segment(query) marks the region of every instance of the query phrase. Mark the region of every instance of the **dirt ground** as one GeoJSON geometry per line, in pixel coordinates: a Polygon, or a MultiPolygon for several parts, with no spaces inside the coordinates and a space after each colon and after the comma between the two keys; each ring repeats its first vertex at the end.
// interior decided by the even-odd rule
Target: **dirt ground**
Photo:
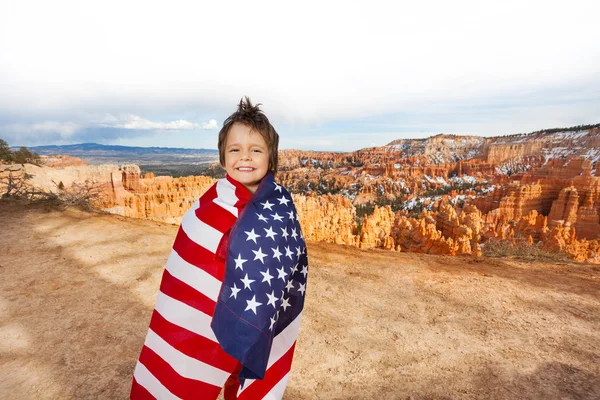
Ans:
{"type": "MultiPolygon", "coordinates": [[[[309,243],[310,271],[306,307],[286,399],[600,399],[600,267],[590,265],[522,263],[509,260],[461,258],[360,250],[343,246],[309,243]]],[[[132,372],[146,333],[163,267],[178,228],[154,222],[70,210],[62,212],[37,206],[0,203],[0,399],[126,399],[128,395],[132,372]]]]}

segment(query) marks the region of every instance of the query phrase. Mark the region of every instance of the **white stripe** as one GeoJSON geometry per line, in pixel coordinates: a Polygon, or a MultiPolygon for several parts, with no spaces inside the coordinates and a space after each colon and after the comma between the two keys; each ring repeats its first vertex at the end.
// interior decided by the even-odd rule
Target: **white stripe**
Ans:
{"type": "MultiPolygon", "coordinates": [[[[288,326],[273,339],[273,343],[269,357],[267,368],[267,370],[286,353],[292,347],[296,340],[298,334],[302,313],[300,313],[288,326]]],[[[254,380],[249,379],[245,381],[244,387],[239,389],[238,396],[254,382],[254,380]]]]}
{"type": "Polygon", "coordinates": [[[145,345],[152,350],[162,359],[166,362],[182,377],[208,383],[215,386],[222,387],[230,375],[230,373],[224,371],[186,355],[175,348],[150,329],[149,330],[145,341],[145,345]]]}
{"type": "Polygon", "coordinates": [[[219,293],[222,284],[219,280],[200,268],[189,263],[180,257],[176,251],[172,250],[167,261],[166,268],[174,277],[187,284],[216,302],[218,298],[219,293]]]}
{"type": "Polygon", "coordinates": [[[155,307],[155,310],[163,316],[167,320],[172,323],[188,330],[194,332],[215,342],[218,342],[210,326],[212,318],[208,315],[159,291],[155,307]]]}
{"type": "Polygon", "coordinates": [[[146,367],[138,361],[135,368],[134,372],[134,376],[137,382],[142,386],[153,396],[157,399],[171,399],[176,400],[180,399],[180,398],[171,393],[167,388],[163,386],[161,382],[155,377],[154,377],[146,367]]]}
{"type": "Polygon", "coordinates": [[[237,218],[238,216],[238,209],[234,206],[239,199],[235,194],[236,187],[230,182],[225,178],[218,181],[216,186],[217,196],[213,201],[220,206],[231,213],[237,218]]]}
{"type": "Polygon", "coordinates": [[[199,200],[197,200],[189,211],[183,216],[181,226],[189,238],[194,242],[215,254],[223,234],[216,229],[200,220],[195,214],[195,210],[199,208],[199,200]]]}
{"type": "Polygon", "coordinates": [[[282,398],[286,388],[289,377],[290,374],[288,372],[269,392],[264,398],[263,396],[263,400],[279,400],[282,398]]]}
{"type": "Polygon", "coordinates": [[[285,354],[292,347],[296,340],[298,335],[299,329],[302,313],[300,313],[283,331],[274,338],[268,362],[267,369],[269,368],[285,354]]]}

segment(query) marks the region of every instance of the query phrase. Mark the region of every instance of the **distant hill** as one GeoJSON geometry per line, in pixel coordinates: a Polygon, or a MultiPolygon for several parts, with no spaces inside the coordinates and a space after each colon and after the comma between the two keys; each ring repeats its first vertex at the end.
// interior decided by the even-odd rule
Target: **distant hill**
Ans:
{"type": "Polygon", "coordinates": [[[36,152],[41,155],[57,155],[55,154],[78,156],[104,156],[127,155],[147,156],[152,155],[213,155],[218,154],[218,150],[208,149],[177,148],[159,147],[139,147],[115,145],[108,145],[93,143],[81,143],[83,144],[35,146],[29,147],[30,150],[36,152]]]}
{"type": "Polygon", "coordinates": [[[201,174],[212,164],[218,162],[218,150],[208,149],[153,147],[140,147],[113,145],[108,145],[93,143],[81,143],[83,144],[35,146],[29,147],[30,150],[44,156],[57,155],[67,155],[77,157],[91,165],[108,164],[138,164],[143,172],[152,172],[158,175],[184,176],[201,174]]]}

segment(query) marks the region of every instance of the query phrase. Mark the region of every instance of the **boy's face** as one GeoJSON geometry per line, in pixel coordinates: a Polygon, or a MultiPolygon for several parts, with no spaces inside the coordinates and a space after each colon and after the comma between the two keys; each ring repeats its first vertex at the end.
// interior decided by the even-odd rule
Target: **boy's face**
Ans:
{"type": "Polygon", "coordinates": [[[263,177],[267,174],[269,165],[269,154],[267,145],[260,133],[252,131],[250,127],[240,123],[234,123],[231,127],[227,135],[225,150],[225,167],[227,174],[247,188],[252,193],[254,193],[263,177]]]}

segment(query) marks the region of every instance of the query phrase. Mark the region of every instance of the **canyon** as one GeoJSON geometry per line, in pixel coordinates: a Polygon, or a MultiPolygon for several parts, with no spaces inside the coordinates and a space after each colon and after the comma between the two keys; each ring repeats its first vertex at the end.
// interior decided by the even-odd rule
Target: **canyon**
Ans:
{"type": "MultiPolygon", "coordinates": [[[[305,238],[309,240],[346,245],[366,249],[384,249],[393,251],[480,257],[499,244],[534,248],[549,254],[564,254],[579,262],[600,263],[600,173],[597,167],[600,160],[600,126],[487,138],[472,136],[437,135],[426,139],[396,140],[384,146],[343,153],[284,150],[280,152],[280,167],[276,178],[292,193],[305,238]]],[[[190,206],[215,182],[215,178],[206,176],[168,177],[142,173],[136,164],[87,166],[75,157],[44,157],[45,165],[0,165],[0,182],[11,176],[27,176],[30,185],[50,193],[93,187],[98,195],[93,198],[95,207],[110,213],[177,224],[190,206]]]]}

